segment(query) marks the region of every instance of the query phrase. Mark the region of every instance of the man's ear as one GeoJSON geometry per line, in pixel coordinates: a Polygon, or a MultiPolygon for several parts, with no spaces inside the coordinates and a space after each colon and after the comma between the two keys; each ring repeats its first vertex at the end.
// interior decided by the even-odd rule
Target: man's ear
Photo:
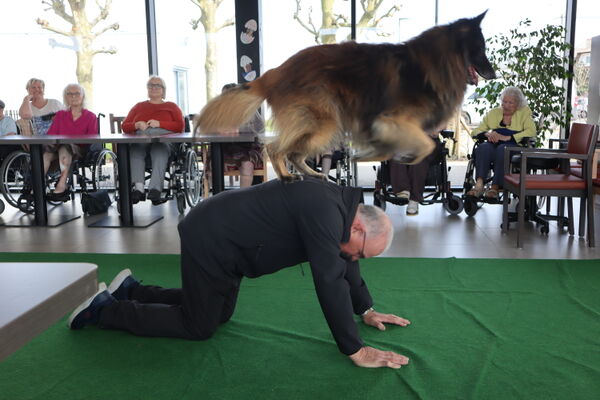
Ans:
{"type": "Polygon", "coordinates": [[[364,224],[362,222],[359,216],[357,214],[354,218],[354,219],[351,226],[351,232],[355,231],[364,232],[365,230],[364,224]]]}

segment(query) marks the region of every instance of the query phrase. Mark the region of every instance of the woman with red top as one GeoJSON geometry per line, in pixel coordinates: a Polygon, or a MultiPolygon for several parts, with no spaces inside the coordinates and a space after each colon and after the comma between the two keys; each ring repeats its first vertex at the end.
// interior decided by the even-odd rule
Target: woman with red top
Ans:
{"type": "MultiPolygon", "coordinates": [[[[78,84],[68,84],[63,91],[63,100],[68,109],[57,112],[47,134],[50,135],[98,135],[98,128],[96,115],[85,108],[85,92],[83,87],[78,84]]],[[[50,163],[54,160],[58,159],[61,173],[53,193],[49,193],[47,197],[51,200],[56,201],[68,201],[70,197],[70,191],[67,185],[67,179],[69,175],[71,164],[74,157],[78,158],[83,156],[89,146],[84,144],[79,145],[75,144],[62,144],[60,145],[50,145],[45,147],[43,157],[45,173],[49,169],[50,163]]]]}
{"type": "MultiPolygon", "coordinates": [[[[151,76],[147,83],[147,87],[149,100],[136,104],[130,111],[122,124],[122,130],[126,133],[151,134],[179,133],[183,131],[184,127],[183,113],[174,102],[165,102],[166,86],[164,80],[157,76],[151,76]]],[[[168,143],[152,143],[150,144],[132,144],[130,150],[131,175],[134,186],[131,197],[133,205],[145,199],[144,188],[145,157],[148,152],[152,162],[152,170],[151,179],[148,187],[149,191],[148,198],[154,205],[162,203],[161,196],[168,159],[171,148],[168,143]]]]}

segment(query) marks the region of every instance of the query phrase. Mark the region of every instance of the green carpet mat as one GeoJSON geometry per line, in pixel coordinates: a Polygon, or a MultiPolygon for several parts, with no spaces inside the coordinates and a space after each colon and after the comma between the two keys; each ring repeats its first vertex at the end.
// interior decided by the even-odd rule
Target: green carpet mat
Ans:
{"type": "MultiPolygon", "coordinates": [[[[80,332],[66,329],[66,317],[0,364],[0,400],[56,399],[488,399],[600,399],[600,262],[596,260],[559,260],[429,259],[381,258],[362,261],[362,271],[379,311],[395,313],[413,321],[409,328],[390,327],[384,332],[361,325],[362,337],[368,345],[405,354],[412,362],[399,370],[357,368],[337,350],[318,305],[307,264],[257,279],[244,279],[234,317],[208,341],[195,342],[176,339],[136,337],[127,333],[87,327],[80,332]]],[[[99,279],[109,282],[119,270],[128,266],[144,283],[179,287],[178,255],[26,254],[1,253],[0,261],[66,261],[91,262],[99,265],[99,279]]]]}

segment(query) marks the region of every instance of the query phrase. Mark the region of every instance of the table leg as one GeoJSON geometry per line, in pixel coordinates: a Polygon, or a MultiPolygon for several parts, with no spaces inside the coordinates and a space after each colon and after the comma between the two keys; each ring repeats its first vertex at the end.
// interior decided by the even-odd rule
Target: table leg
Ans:
{"type": "Polygon", "coordinates": [[[32,175],[32,185],[34,200],[35,224],[39,226],[45,226],[48,222],[48,218],[45,197],[45,178],[43,162],[43,149],[41,144],[32,144],[30,147],[31,167],[32,175]]]}
{"type": "Polygon", "coordinates": [[[211,155],[212,187],[213,185],[213,195],[217,194],[224,190],[224,178],[223,163],[222,148],[220,143],[211,143],[210,147],[211,155]]]}
{"type": "Polygon", "coordinates": [[[118,177],[119,183],[118,193],[119,191],[120,215],[122,226],[133,226],[133,206],[130,200],[131,181],[130,168],[130,145],[126,143],[119,143],[117,147],[118,177]]]}

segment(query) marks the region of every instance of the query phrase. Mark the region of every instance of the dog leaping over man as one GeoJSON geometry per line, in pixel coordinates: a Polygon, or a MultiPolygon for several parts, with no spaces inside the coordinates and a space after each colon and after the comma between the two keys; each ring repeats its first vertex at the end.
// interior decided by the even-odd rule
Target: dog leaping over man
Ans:
{"type": "Polygon", "coordinates": [[[353,144],[361,150],[356,158],[381,160],[392,158],[410,164],[418,163],[432,151],[435,145],[426,135],[452,116],[462,101],[467,84],[477,84],[477,74],[487,79],[495,79],[495,73],[485,54],[485,41],[479,26],[486,12],[472,19],[465,18],[447,25],[433,27],[405,43],[397,44],[362,44],[351,42],[309,47],[291,57],[280,66],[268,71],[255,81],[243,84],[211,100],[194,120],[195,132],[213,132],[235,129],[251,119],[265,99],[271,108],[276,138],[265,147],[279,179],[292,180],[296,178],[286,168],[286,158],[301,174],[322,176],[306,165],[305,159],[321,153],[339,141],[343,132],[351,132],[353,144]]]}

